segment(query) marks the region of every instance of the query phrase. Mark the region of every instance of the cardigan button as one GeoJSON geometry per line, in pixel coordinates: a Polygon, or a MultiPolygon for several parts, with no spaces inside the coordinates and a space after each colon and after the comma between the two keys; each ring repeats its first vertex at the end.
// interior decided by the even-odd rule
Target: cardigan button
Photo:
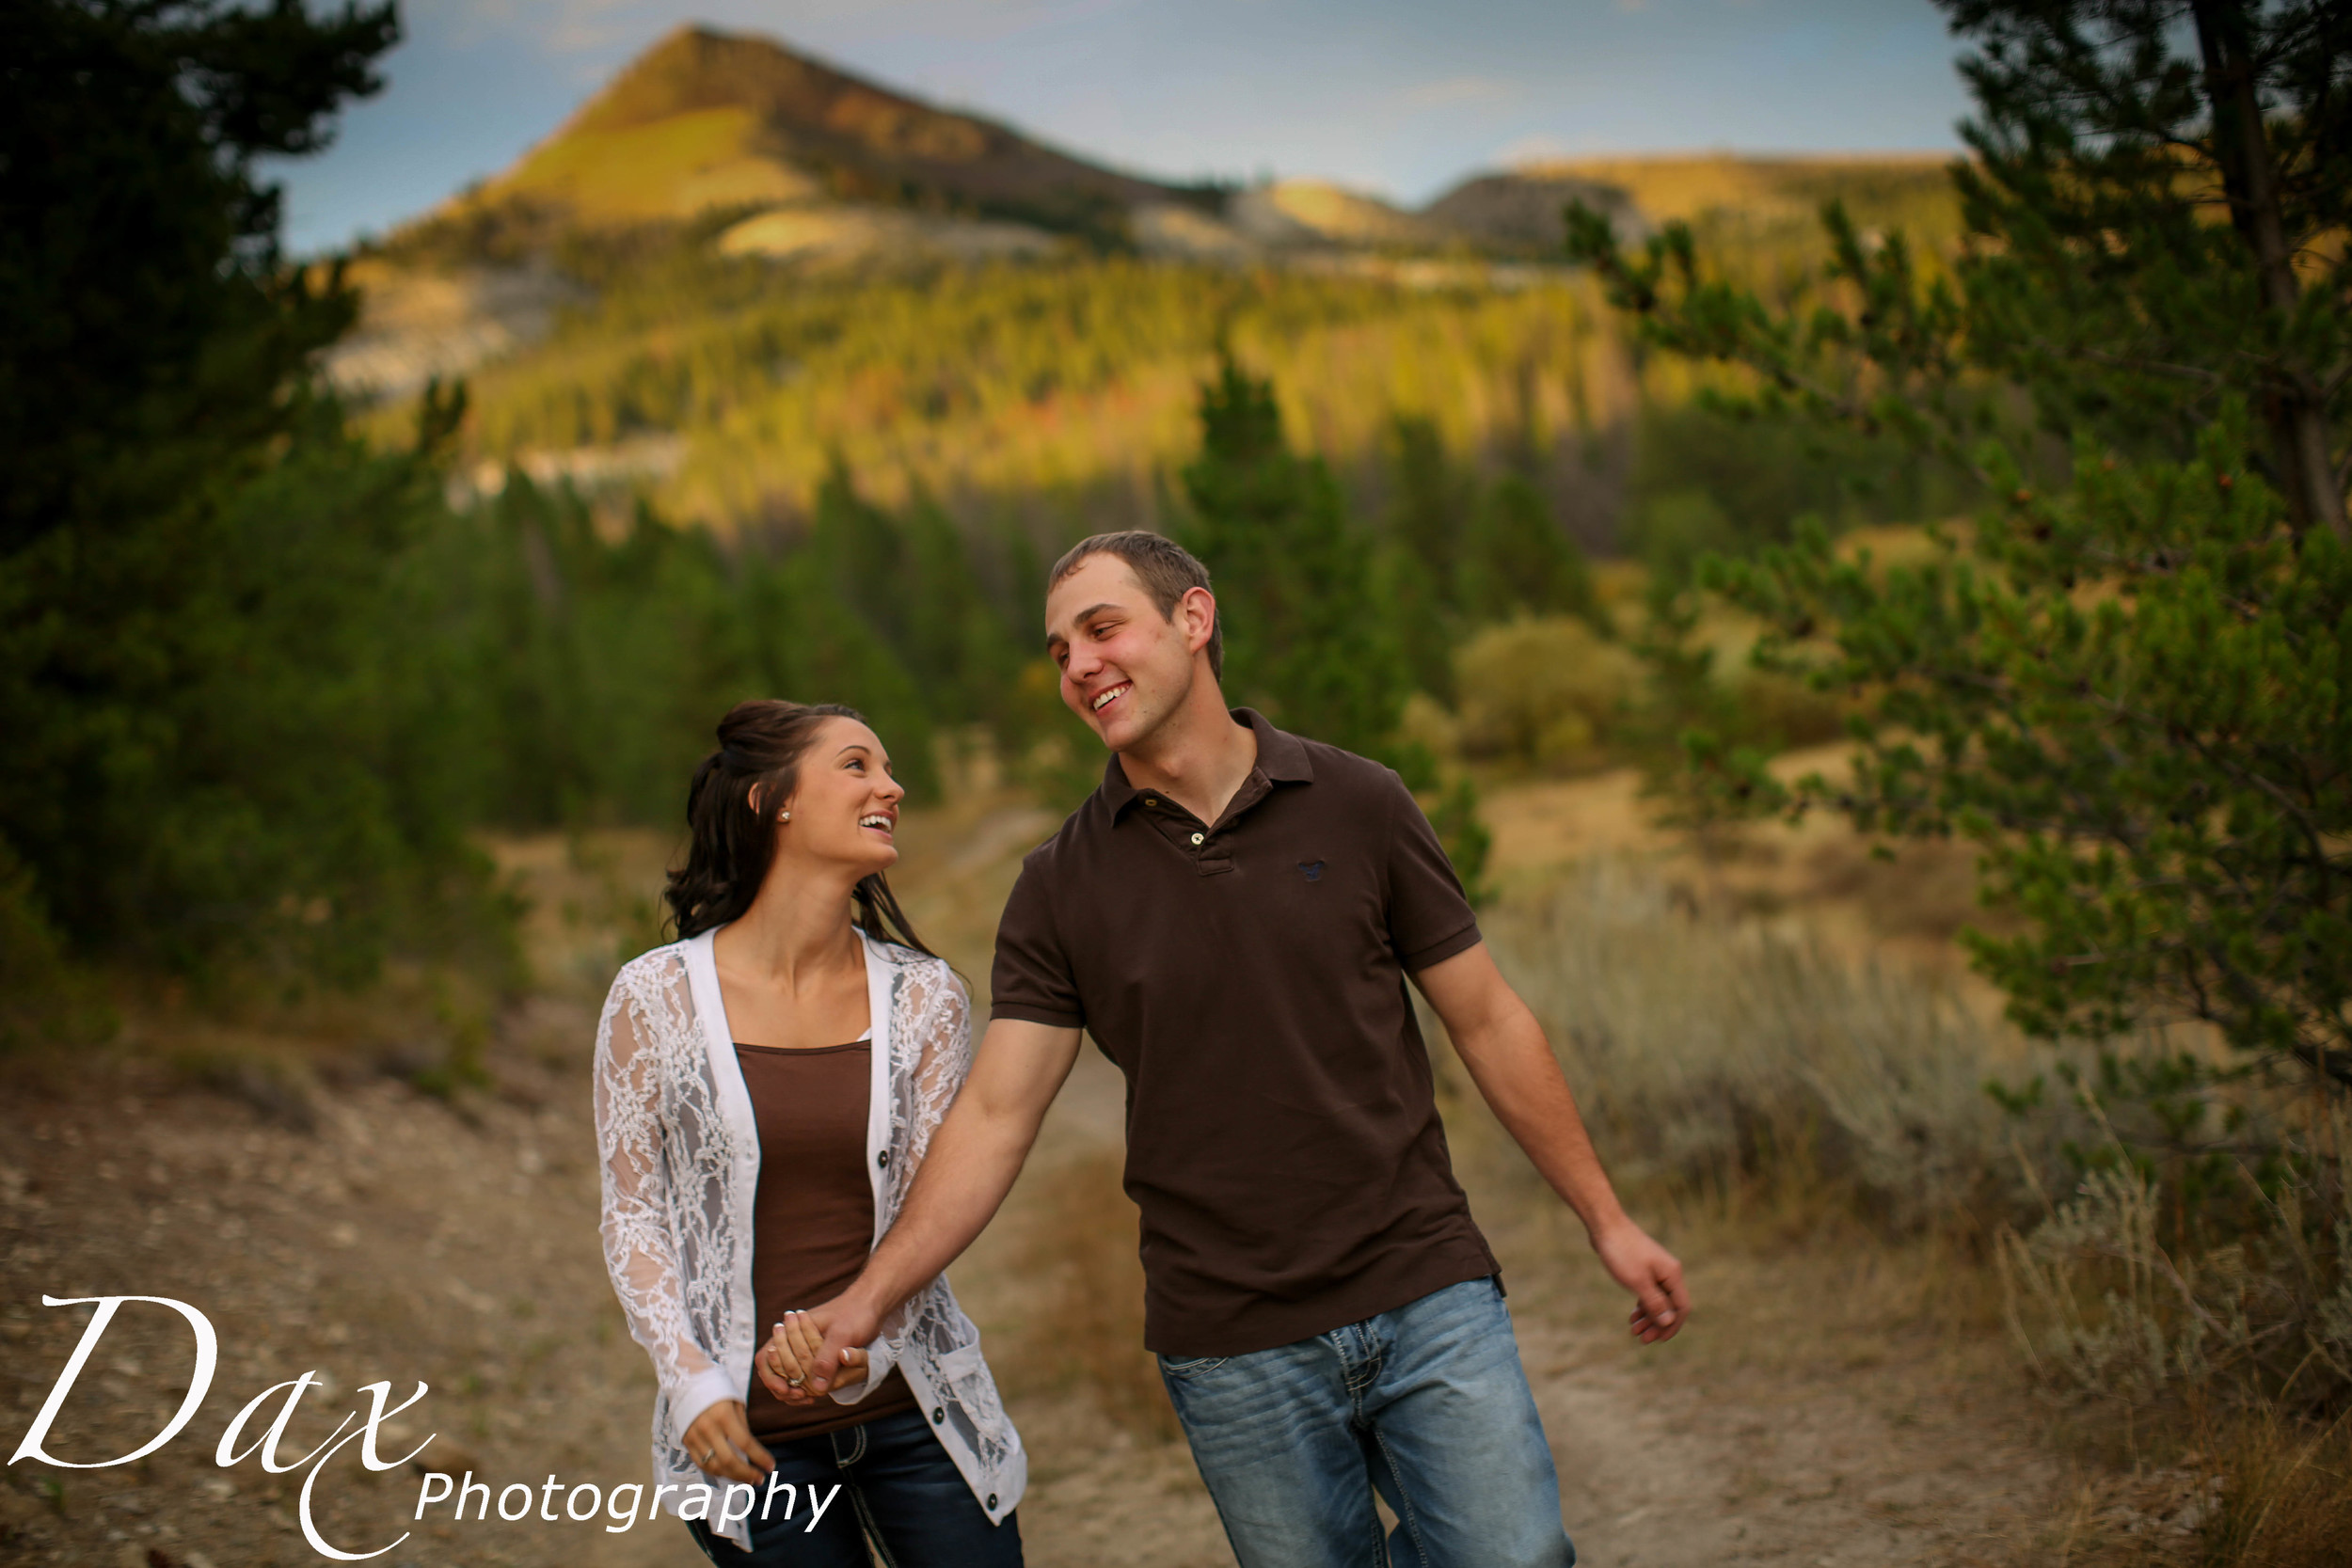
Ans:
{"type": "Polygon", "coordinates": [[[989,1494],[984,1506],[992,1512],[997,1507],[998,1497],[996,1494],[989,1494]]]}
{"type": "Polygon", "coordinates": [[[945,1416],[944,1407],[935,1407],[930,1414],[934,1425],[943,1424],[945,1416]]]}
{"type": "Polygon", "coordinates": [[[882,1168],[887,1168],[889,1162],[889,1151],[885,1149],[877,1153],[877,1164],[882,1168]]]}

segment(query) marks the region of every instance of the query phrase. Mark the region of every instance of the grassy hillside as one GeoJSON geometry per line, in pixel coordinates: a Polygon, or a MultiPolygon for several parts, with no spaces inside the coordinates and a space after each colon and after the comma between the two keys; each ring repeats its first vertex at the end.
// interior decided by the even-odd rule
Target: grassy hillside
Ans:
{"type": "Polygon", "coordinates": [[[1652,222],[1682,221],[1699,223],[1738,217],[1760,228],[1791,223],[1809,225],[1823,200],[1841,199],[1864,225],[1900,225],[1942,242],[1957,236],[1957,210],[1950,198],[1947,157],[1940,154],[1878,154],[1762,158],[1716,153],[1692,156],[1658,155],[1566,160],[1530,166],[1519,172],[1530,178],[1569,177],[1620,189],[1652,222]]]}
{"type": "Polygon", "coordinates": [[[1946,157],[1939,155],[1778,158],[1660,157],[1576,161],[1557,169],[1625,192],[1629,201],[1650,225],[1680,221],[1691,226],[1701,250],[1729,274],[1773,292],[1794,287],[1822,256],[1820,212],[1833,199],[1842,204],[1866,237],[1901,231],[1931,276],[1962,241],[1961,216],[1946,157]]]}
{"type": "Polygon", "coordinates": [[[708,207],[788,201],[820,195],[819,181],[784,161],[756,151],[758,124],[752,111],[737,105],[684,112],[652,123],[608,129],[576,129],[544,143],[474,198],[486,206],[508,200],[538,201],[558,208],[577,222],[598,225],[691,217],[708,207]]]}
{"type": "Polygon", "coordinates": [[[684,458],[656,491],[666,511],[723,527],[803,513],[837,455],[880,497],[896,500],[916,487],[964,499],[1118,495],[1117,504],[1149,515],[1157,477],[1190,448],[1197,385],[1221,337],[1280,389],[1293,436],[1343,461],[1370,455],[1395,414],[1426,415],[1458,451],[1514,445],[1549,452],[1623,418],[1631,404],[1630,372],[1583,282],[1564,277],[1518,290],[1421,290],[1376,278],[1180,267],[1111,257],[1044,266],[943,270],[925,281],[780,283],[759,265],[697,262],[619,285],[539,348],[476,374],[470,438],[480,458],[607,445],[660,431],[685,436],[684,458]]]}
{"type": "MultiPolygon", "coordinates": [[[[723,258],[688,244],[660,263],[625,268],[544,342],[475,372],[468,451],[477,464],[664,436],[683,440],[652,493],[672,515],[722,527],[802,515],[836,457],[886,499],[927,488],[967,515],[997,506],[1107,505],[1126,521],[1152,520],[1160,479],[1191,440],[1195,388],[1221,339],[1279,388],[1292,436],[1350,471],[1367,466],[1396,416],[1425,416],[1461,453],[1525,457],[1546,475],[1562,516],[1610,509],[1639,410],[1686,404],[1697,381],[1680,361],[1641,366],[1586,279],[1561,270],[1494,276],[1476,263],[1366,262],[1353,272],[1177,264],[1084,252],[1040,263],[931,267],[915,276],[877,278],[723,258]]],[[[1713,255],[1733,270],[1791,279],[1819,260],[1818,220],[1786,195],[1777,208],[1698,210],[1713,255]]],[[[1926,239],[1949,244],[1951,198],[1924,181],[1888,181],[1885,193],[1858,182],[1865,222],[1917,208],[1926,239]]],[[[1789,181],[1805,196],[1836,184],[1789,181]]]]}

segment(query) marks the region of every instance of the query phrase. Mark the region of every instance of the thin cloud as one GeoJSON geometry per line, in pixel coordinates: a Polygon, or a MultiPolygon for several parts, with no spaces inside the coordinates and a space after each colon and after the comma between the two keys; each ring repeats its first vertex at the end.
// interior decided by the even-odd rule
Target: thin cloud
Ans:
{"type": "Polygon", "coordinates": [[[1470,104],[1489,104],[1506,103],[1518,97],[1522,90],[1519,84],[1495,77],[1462,75],[1427,82],[1407,89],[1402,96],[1406,105],[1414,109],[1426,109],[1470,104]]]}
{"type": "Polygon", "coordinates": [[[1558,137],[1546,134],[1534,134],[1520,136],[1497,149],[1491,158],[1494,163],[1511,168],[1561,160],[1570,156],[1578,150],[1558,137]]]}

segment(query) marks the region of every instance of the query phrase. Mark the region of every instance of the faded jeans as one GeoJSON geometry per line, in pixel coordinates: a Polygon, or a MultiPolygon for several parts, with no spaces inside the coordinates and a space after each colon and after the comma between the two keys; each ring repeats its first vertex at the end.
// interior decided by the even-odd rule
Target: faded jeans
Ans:
{"type": "Polygon", "coordinates": [[[1569,1568],[1577,1555],[1562,1525],[1556,1471],[1520,1362],[1498,1283],[1482,1277],[1445,1288],[1388,1312],[1291,1344],[1230,1357],[1160,1358],[1161,1373],[1242,1568],[1569,1568]],[[1400,1521],[1385,1537],[1374,1499],[1375,1489],[1400,1521]]]}

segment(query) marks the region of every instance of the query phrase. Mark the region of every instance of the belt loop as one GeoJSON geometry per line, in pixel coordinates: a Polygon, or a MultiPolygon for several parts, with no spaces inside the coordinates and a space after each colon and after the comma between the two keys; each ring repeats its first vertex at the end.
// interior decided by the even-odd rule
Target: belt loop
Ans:
{"type": "Polygon", "coordinates": [[[864,1455],[866,1433],[864,1424],[846,1430],[854,1439],[850,1453],[842,1454],[840,1440],[844,1433],[837,1431],[828,1435],[832,1445],[837,1468],[846,1469],[860,1462],[864,1455]]]}

